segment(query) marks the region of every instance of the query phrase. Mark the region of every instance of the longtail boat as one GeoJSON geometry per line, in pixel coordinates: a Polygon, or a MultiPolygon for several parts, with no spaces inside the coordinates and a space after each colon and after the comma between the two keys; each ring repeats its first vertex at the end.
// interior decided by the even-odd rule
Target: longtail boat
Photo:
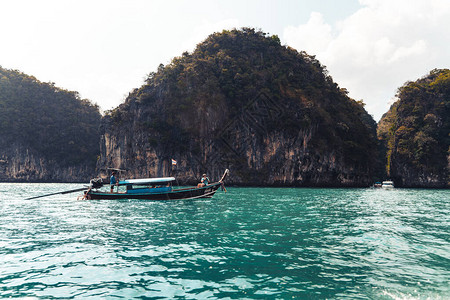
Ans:
{"type": "Polygon", "coordinates": [[[91,180],[89,188],[84,192],[83,199],[92,200],[123,199],[165,200],[195,199],[200,198],[211,198],[221,186],[226,192],[224,185],[224,181],[230,171],[226,169],[221,179],[217,182],[211,183],[205,186],[197,187],[189,187],[177,188],[172,185],[177,180],[173,177],[150,178],[136,179],[130,179],[119,181],[118,186],[126,187],[121,189],[117,188],[119,192],[113,192],[102,190],[103,185],[103,179],[91,180]]]}

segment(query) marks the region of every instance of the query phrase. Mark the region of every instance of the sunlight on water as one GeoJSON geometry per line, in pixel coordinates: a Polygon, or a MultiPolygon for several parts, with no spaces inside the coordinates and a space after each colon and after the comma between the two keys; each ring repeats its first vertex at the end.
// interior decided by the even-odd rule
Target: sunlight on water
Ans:
{"type": "Polygon", "coordinates": [[[77,201],[77,194],[58,195],[32,200],[23,200],[28,197],[83,187],[79,184],[20,184],[0,183],[0,298],[16,297],[47,298],[140,298],[147,297],[168,299],[179,298],[198,299],[219,298],[242,299],[292,298],[327,299],[450,299],[450,236],[449,231],[450,199],[448,190],[316,189],[228,188],[228,193],[218,192],[213,199],[182,201],[141,201],[137,200],[77,201]]]}

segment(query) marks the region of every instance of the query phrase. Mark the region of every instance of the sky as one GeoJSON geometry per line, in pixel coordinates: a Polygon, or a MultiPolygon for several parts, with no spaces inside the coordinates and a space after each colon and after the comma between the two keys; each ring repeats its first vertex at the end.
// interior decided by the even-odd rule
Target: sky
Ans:
{"type": "Polygon", "coordinates": [[[273,35],[278,35],[282,44],[315,56],[325,66],[335,82],[342,88],[346,88],[353,99],[364,101],[366,110],[378,121],[394,101],[397,89],[408,81],[414,81],[428,74],[432,69],[450,68],[450,0],[212,0],[0,0],[0,67],[17,70],[33,76],[43,82],[54,82],[57,87],[79,92],[82,98],[86,98],[99,105],[103,111],[116,107],[123,102],[130,91],[141,86],[149,73],[156,71],[160,64],[169,64],[171,60],[186,51],[190,52],[210,34],[231,28],[252,27],[273,35]]]}

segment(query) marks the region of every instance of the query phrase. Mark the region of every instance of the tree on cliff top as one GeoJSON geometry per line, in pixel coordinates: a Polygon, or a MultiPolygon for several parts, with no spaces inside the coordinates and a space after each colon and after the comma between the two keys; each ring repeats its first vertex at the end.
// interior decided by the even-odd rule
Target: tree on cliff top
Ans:
{"type": "Polygon", "coordinates": [[[378,128],[378,136],[384,143],[387,150],[386,159],[386,169],[389,175],[400,185],[406,186],[443,187],[450,185],[448,162],[450,154],[450,69],[434,69],[426,76],[414,82],[408,82],[398,89],[398,101],[393,104],[388,112],[381,119],[378,128]]]}
{"type": "Polygon", "coordinates": [[[99,153],[99,128],[101,117],[98,107],[85,99],[80,99],[78,93],[58,88],[52,83],[42,83],[34,77],[24,74],[18,71],[5,69],[0,67],[0,155],[6,155],[3,150],[11,144],[29,149],[46,159],[56,162],[59,166],[67,166],[85,164],[95,167],[96,160],[99,153]]]}
{"type": "MultiPolygon", "coordinates": [[[[246,123],[242,126],[253,126],[250,131],[263,133],[265,137],[278,133],[295,142],[300,133],[313,132],[312,139],[303,148],[316,161],[331,153],[342,163],[360,173],[370,174],[373,170],[376,148],[376,124],[371,116],[367,114],[362,103],[349,98],[345,89],[341,89],[328,74],[326,70],[315,57],[281,45],[279,38],[250,28],[244,28],[240,30],[234,29],[212,34],[191,53],[184,53],[165,66],[161,65],[156,72],[150,73],[144,85],[133,91],[124,103],[107,115],[112,133],[126,130],[131,126],[134,131],[144,132],[149,136],[144,147],[161,150],[162,155],[181,155],[196,151],[203,152],[208,143],[202,141],[223,138],[224,128],[230,128],[231,124],[246,123]],[[273,105],[263,110],[254,103],[258,97],[273,105]],[[262,119],[263,114],[268,118],[262,119]]],[[[251,145],[242,145],[242,141],[234,140],[227,145],[234,148],[235,152],[245,153],[244,148],[251,145]]],[[[262,143],[262,139],[252,143],[262,143]]]]}

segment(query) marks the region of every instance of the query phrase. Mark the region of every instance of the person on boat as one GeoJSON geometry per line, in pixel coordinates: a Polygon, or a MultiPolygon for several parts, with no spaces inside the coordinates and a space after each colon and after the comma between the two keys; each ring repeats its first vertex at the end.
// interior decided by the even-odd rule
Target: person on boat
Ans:
{"type": "Polygon", "coordinates": [[[90,197],[89,193],[91,189],[90,187],[88,190],[83,193],[84,194],[78,197],[77,196],[77,200],[91,200],[90,197]]]}
{"type": "Polygon", "coordinates": [[[200,182],[197,186],[198,188],[203,187],[209,184],[209,179],[206,174],[204,174],[202,175],[201,184],[200,182]]]}
{"type": "Polygon", "coordinates": [[[115,176],[117,174],[115,173],[117,172],[113,171],[111,176],[110,179],[111,192],[112,194],[114,190],[114,186],[119,184],[118,183],[118,182],[115,176]]]}

